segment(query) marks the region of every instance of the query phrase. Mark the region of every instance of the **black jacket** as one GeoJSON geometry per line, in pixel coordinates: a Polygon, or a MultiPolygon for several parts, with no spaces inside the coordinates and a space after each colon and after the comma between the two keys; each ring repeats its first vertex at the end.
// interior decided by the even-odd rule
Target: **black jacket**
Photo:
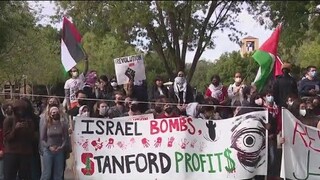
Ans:
{"type": "Polygon", "coordinates": [[[278,77],[277,78],[274,83],[273,87],[273,91],[274,99],[277,105],[278,105],[281,107],[287,107],[286,102],[289,94],[290,95],[294,95],[298,97],[298,94],[297,83],[295,79],[289,75],[282,75],[278,77]]]}
{"type": "MultiPolygon", "coordinates": [[[[151,93],[150,100],[154,100],[159,98],[160,94],[160,93],[157,86],[155,85],[154,85],[151,90],[151,93]]],[[[165,97],[166,96],[168,98],[169,98],[168,89],[164,86],[162,86],[161,89],[165,97]]]]}

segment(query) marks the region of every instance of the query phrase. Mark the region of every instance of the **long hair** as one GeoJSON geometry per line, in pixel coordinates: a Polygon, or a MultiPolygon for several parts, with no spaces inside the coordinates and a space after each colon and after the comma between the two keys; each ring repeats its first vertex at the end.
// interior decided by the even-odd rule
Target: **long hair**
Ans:
{"type": "Polygon", "coordinates": [[[53,121],[53,119],[50,114],[50,109],[54,107],[58,108],[59,112],[58,110],[60,117],[60,122],[62,118],[62,112],[60,107],[55,105],[51,106],[50,108],[46,113],[47,128],[51,126],[53,121]]]}
{"type": "Polygon", "coordinates": [[[52,99],[54,99],[57,103],[58,101],[58,105],[55,107],[58,107],[60,115],[61,117],[63,114],[63,107],[62,107],[60,102],[58,98],[54,97],[51,97],[47,99],[47,104],[44,112],[43,112],[44,114],[46,119],[48,119],[50,115],[49,111],[51,106],[49,104],[49,100],[52,99]]]}
{"type": "Polygon", "coordinates": [[[94,114],[92,115],[97,116],[99,115],[99,110],[97,109],[100,109],[100,105],[104,103],[108,106],[108,103],[105,101],[100,100],[102,101],[97,101],[94,106],[93,108],[94,110],[94,114]]]}

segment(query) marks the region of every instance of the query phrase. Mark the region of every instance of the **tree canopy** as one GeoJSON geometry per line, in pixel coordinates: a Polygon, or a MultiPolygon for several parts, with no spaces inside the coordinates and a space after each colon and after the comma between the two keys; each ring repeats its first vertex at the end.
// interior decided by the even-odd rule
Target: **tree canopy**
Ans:
{"type": "Polygon", "coordinates": [[[156,52],[159,58],[163,63],[168,76],[173,77],[175,72],[181,70],[185,70],[186,56],[186,51],[195,51],[191,66],[189,70],[188,78],[191,80],[198,62],[203,52],[207,49],[213,49],[215,45],[213,33],[219,30],[224,30],[228,29],[232,32],[228,37],[234,41],[239,41],[238,35],[242,33],[236,29],[235,24],[238,15],[242,10],[240,5],[244,2],[234,1],[141,1],[110,1],[103,3],[93,3],[87,6],[83,4],[89,3],[65,2],[56,2],[59,7],[59,13],[64,12],[75,20],[80,18],[79,25],[80,29],[89,29],[94,32],[96,27],[102,27],[109,28],[114,35],[121,40],[140,47],[146,50],[156,52]],[[99,15],[106,18],[102,21],[95,17],[99,15]]]}
{"type": "MultiPolygon", "coordinates": [[[[152,85],[155,76],[162,76],[165,80],[172,79],[177,71],[184,70],[191,84],[199,90],[203,90],[210,82],[210,77],[214,74],[219,74],[225,85],[232,82],[235,71],[243,73],[248,83],[252,81],[259,67],[250,56],[242,58],[238,52],[225,53],[216,61],[202,59],[201,55],[206,50],[215,48],[215,32],[230,30],[229,39],[235,42],[239,42],[239,37],[244,34],[236,27],[238,15],[243,11],[248,10],[254,17],[258,21],[267,28],[272,29],[282,22],[283,27],[279,47],[279,54],[282,60],[292,62],[297,72],[302,73],[301,69],[309,65],[320,65],[319,52],[319,43],[320,39],[319,32],[319,1],[247,1],[243,2],[237,1],[127,1],[123,2],[111,1],[56,1],[57,11],[52,18],[53,22],[61,21],[63,14],[72,20],[83,36],[83,46],[89,57],[89,69],[97,71],[99,75],[105,74],[110,77],[114,75],[114,65],[113,60],[118,57],[142,53],[144,54],[148,86],[152,85]],[[195,51],[191,63],[187,63],[186,55],[187,51],[195,51]]],[[[29,83],[46,85],[49,93],[51,88],[66,80],[60,58],[60,32],[51,25],[46,26],[38,24],[42,17],[40,13],[31,8],[26,1],[2,1],[0,5],[1,16],[0,21],[0,84],[7,82],[14,84],[19,84],[22,78],[27,77],[29,83]]],[[[82,69],[82,63],[79,63],[79,68],[82,69]]]]}

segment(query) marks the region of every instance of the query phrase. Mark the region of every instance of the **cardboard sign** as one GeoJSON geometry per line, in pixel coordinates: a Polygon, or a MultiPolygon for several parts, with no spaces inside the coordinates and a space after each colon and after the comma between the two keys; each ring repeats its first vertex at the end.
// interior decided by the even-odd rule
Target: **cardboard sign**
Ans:
{"type": "Polygon", "coordinates": [[[114,59],[115,66],[115,70],[118,84],[120,85],[128,83],[129,80],[136,81],[141,81],[146,79],[144,61],[142,55],[136,55],[132,56],[122,57],[114,59]]]}

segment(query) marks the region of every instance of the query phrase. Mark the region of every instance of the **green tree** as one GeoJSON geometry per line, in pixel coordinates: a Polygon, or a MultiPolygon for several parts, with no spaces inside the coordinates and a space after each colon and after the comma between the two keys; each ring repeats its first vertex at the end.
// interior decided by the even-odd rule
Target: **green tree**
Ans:
{"type": "Polygon", "coordinates": [[[299,64],[297,59],[299,48],[303,43],[304,39],[310,38],[309,30],[314,29],[319,34],[319,24],[320,19],[319,17],[320,9],[316,6],[320,5],[320,1],[290,1],[261,1],[253,2],[252,8],[250,12],[255,15],[255,19],[267,28],[271,29],[282,23],[282,29],[279,49],[280,49],[279,53],[284,61],[287,61],[299,64]]]}
{"type": "Polygon", "coordinates": [[[101,39],[101,37],[96,35],[92,32],[87,32],[83,37],[83,46],[86,51],[88,55],[89,61],[89,68],[93,70],[95,70],[100,74],[104,74],[110,76],[116,75],[115,74],[115,72],[114,59],[120,57],[137,54],[136,53],[135,48],[131,45],[127,43],[121,42],[120,42],[113,36],[109,34],[105,34],[101,39]]]}
{"type": "Polygon", "coordinates": [[[30,54],[31,46],[27,42],[32,44],[32,41],[28,42],[27,40],[30,35],[30,31],[35,25],[35,20],[33,12],[31,12],[26,2],[21,2],[5,1],[0,3],[1,14],[0,23],[0,32],[1,30],[0,39],[0,58],[0,84],[3,84],[5,82],[9,83],[11,86],[18,85],[21,80],[24,73],[27,70],[26,67],[29,62],[26,60],[30,54]]]}
{"type": "Polygon", "coordinates": [[[1,1],[0,4],[0,10],[1,14],[0,23],[0,61],[6,58],[6,55],[11,52],[10,51],[14,49],[19,40],[19,36],[23,36],[25,35],[27,30],[35,24],[35,20],[34,15],[30,10],[27,2],[19,1],[1,1]]]}
{"type": "Polygon", "coordinates": [[[29,61],[33,63],[29,65],[26,73],[29,78],[30,82],[37,85],[45,85],[47,90],[47,95],[51,95],[52,88],[59,82],[64,81],[64,71],[61,64],[60,55],[60,41],[59,34],[58,30],[49,25],[44,27],[40,25],[35,28],[33,32],[34,36],[30,38],[35,38],[35,42],[33,44],[33,48],[32,59],[29,61]]]}
{"type": "Polygon", "coordinates": [[[224,85],[228,85],[234,82],[233,77],[236,72],[240,72],[242,75],[244,79],[244,83],[249,84],[253,81],[256,75],[259,65],[255,62],[251,56],[253,54],[248,54],[247,56],[243,57],[242,58],[240,52],[234,51],[233,52],[227,53],[222,54],[218,60],[208,68],[210,69],[207,74],[207,78],[208,84],[212,83],[210,79],[213,74],[218,74],[220,77],[224,85]]]}
{"type": "Polygon", "coordinates": [[[157,53],[159,58],[164,65],[168,76],[174,77],[174,72],[185,69],[186,51],[195,51],[195,55],[192,62],[189,72],[188,78],[189,82],[192,78],[198,62],[203,52],[207,49],[213,49],[215,46],[213,33],[219,30],[223,30],[230,29],[232,33],[228,37],[234,41],[239,41],[237,35],[243,35],[236,29],[235,24],[238,15],[242,10],[240,5],[244,2],[234,1],[170,1],[110,1],[101,3],[95,2],[56,2],[58,9],[56,18],[61,19],[61,14],[63,13],[71,17],[82,32],[91,31],[101,38],[110,29],[112,33],[116,34],[121,40],[129,43],[157,53]],[[100,34],[97,30],[103,28],[100,34]]]}
{"type": "Polygon", "coordinates": [[[194,73],[194,77],[192,79],[191,83],[193,87],[196,87],[199,92],[204,92],[205,90],[209,83],[210,85],[210,80],[207,79],[209,79],[208,76],[209,73],[211,68],[212,68],[214,63],[206,60],[200,60],[194,73]]]}
{"type": "Polygon", "coordinates": [[[198,62],[203,52],[207,49],[214,48],[215,46],[213,33],[220,30],[230,29],[233,33],[229,35],[230,39],[237,40],[237,33],[241,33],[234,27],[237,20],[237,16],[242,10],[240,5],[243,2],[235,1],[176,1],[128,1],[124,2],[109,2],[110,11],[109,20],[110,26],[114,32],[125,40],[154,51],[158,53],[159,57],[163,62],[167,72],[170,77],[174,76],[173,72],[180,70],[185,70],[186,51],[196,51],[188,75],[189,82],[192,78],[198,62]],[[170,66],[171,61],[175,66],[170,66]]]}
{"type": "Polygon", "coordinates": [[[52,16],[52,22],[56,23],[62,21],[62,16],[72,17],[73,22],[75,22],[79,30],[84,33],[88,32],[92,32],[97,35],[101,37],[110,31],[109,25],[107,20],[109,16],[108,3],[107,1],[55,1],[57,8],[56,15],[52,16]]]}

